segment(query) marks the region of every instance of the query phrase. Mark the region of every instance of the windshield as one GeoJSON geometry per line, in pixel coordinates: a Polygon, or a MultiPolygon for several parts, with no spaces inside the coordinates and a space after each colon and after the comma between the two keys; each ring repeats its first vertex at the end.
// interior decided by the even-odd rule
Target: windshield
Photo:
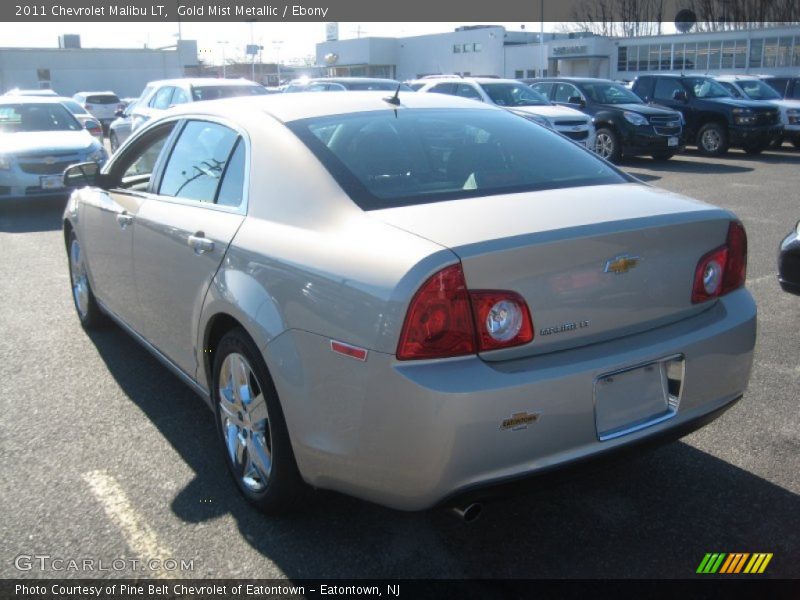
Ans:
{"type": "Polygon", "coordinates": [[[43,131],[79,131],[83,128],[62,104],[40,104],[26,103],[24,104],[0,104],[0,133],[32,132],[43,131]]]}
{"type": "Polygon", "coordinates": [[[612,83],[584,83],[580,85],[582,91],[594,102],[602,104],[642,104],[643,102],[638,96],[631,91],[620,85],[612,83]]]}
{"type": "Polygon", "coordinates": [[[545,97],[524,84],[506,83],[482,83],[480,85],[494,103],[500,106],[534,106],[549,105],[550,103],[545,97]]]}
{"type": "Polygon", "coordinates": [[[234,97],[267,94],[267,90],[259,85],[226,85],[222,86],[193,86],[192,91],[192,96],[194,101],[211,100],[234,97]]]}
{"type": "Polygon", "coordinates": [[[687,78],[685,81],[693,91],[694,95],[698,98],[708,98],[731,97],[731,94],[719,83],[711,79],[702,77],[695,78],[687,78]]]}
{"type": "Polygon", "coordinates": [[[288,127],[307,145],[352,199],[364,210],[527,191],[626,182],[626,178],[605,162],[558,134],[504,111],[473,109],[404,109],[309,118],[288,123],[288,127]]]}
{"type": "Polygon", "coordinates": [[[754,100],[770,100],[781,99],[781,96],[772,88],[770,86],[759,80],[739,80],[737,83],[739,87],[743,92],[747,98],[754,100]]]}

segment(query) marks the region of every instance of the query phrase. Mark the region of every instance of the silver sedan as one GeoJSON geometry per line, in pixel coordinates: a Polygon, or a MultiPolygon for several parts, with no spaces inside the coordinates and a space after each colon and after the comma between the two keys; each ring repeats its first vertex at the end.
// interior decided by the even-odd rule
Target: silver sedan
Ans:
{"type": "Polygon", "coordinates": [[[286,509],[309,486],[336,490],[399,509],[415,510],[455,501],[465,493],[566,466],[658,438],[675,437],[712,420],[742,396],[750,374],[756,331],[756,307],[745,283],[747,241],[743,225],[728,211],[642,184],[554,132],[493,106],[436,94],[349,92],[329,95],[293,94],[224,100],[176,108],[137,131],[99,173],[86,164],[70,167],[64,177],[88,184],[72,195],[63,218],[74,301],[80,321],[89,329],[110,317],[194,389],[213,409],[226,462],[241,493],[265,512],[286,509]]]}

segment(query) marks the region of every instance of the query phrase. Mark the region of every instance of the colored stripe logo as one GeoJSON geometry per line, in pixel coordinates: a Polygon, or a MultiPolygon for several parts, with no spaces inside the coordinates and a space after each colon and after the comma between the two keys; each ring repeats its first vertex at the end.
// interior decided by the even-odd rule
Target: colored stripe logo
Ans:
{"type": "Polygon", "coordinates": [[[763,574],[772,558],[774,553],[706,553],[696,571],[699,574],[763,574]]]}

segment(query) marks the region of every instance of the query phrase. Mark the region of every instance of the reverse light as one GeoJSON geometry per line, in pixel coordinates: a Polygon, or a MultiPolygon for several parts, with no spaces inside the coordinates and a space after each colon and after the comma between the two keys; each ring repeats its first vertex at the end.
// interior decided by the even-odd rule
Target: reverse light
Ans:
{"type": "Polygon", "coordinates": [[[737,221],[732,221],[729,226],[728,233],[725,245],[708,253],[701,258],[696,268],[691,299],[692,303],[699,303],[721,296],[744,286],[746,276],[747,244],[746,232],[742,224],[737,221]]]}
{"type": "Polygon", "coordinates": [[[411,301],[399,339],[397,354],[398,360],[410,360],[453,357],[529,343],[533,338],[533,325],[527,305],[521,295],[508,291],[468,291],[460,263],[445,268],[433,275],[421,286],[411,301]]]}
{"type": "Polygon", "coordinates": [[[527,305],[521,296],[513,292],[507,291],[476,291],[470,292],[478,335],[479,350],[482,351],[525,344],[533,340],[533,328],[527,305]]]}

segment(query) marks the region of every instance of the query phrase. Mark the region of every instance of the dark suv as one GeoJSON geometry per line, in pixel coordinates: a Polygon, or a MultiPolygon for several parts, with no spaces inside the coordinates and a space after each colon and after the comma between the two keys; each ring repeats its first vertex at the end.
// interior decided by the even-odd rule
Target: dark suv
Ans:
{"type": "Polygon", "coordinates": [[[596,132],[596,153],[615,163],[623,156],[649,155],[656,159],[666,160],[683,149],[682,130],[682,115],[677,111],[648,105],[628,89],[610,80],[587,78],[546,78],[534,80],[523,80],[554,103],[575,108],[594,117],[596,132]]]}
{"type": "Polygon", "coordinates": [[[694,143],[702,154],[716,156],[724,155],[730,146],[741,147],[749,154],[757,154],[782,135],[782,128],[777,107],[765,103],[733,98],[723,86],[712,78],[703,76],[665,75],[644,75],[636,78],[632,90],[647,102],[663,105],[680,111],[684,116],[687,143],[694,143]]]}

